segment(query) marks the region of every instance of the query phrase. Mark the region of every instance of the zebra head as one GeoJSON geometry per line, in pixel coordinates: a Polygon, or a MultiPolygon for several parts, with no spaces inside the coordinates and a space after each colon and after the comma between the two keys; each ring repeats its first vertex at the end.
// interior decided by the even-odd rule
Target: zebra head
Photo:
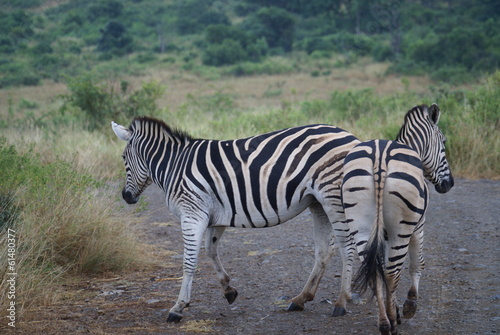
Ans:
{"type": "Polygon", "coordinates": [[[126,175],[126,182],[122,192],[123,199],[129,204],[133,204],[137,203],[141,194],[152,182],[151,178],[149,176],[149,170],[143,158],[138,153],[134,139],[134,132],[132,129],[128,129],[114,122],[111,122],[113,130],[119,139],[127,142],[127,146],[126,146],[122,156],[124,160],[126,175]]]}
{"type": "Polygon", "coordinates": [[[445,155],[445,148],[446,138],[437,126],[440,115],[440,109],[435,103],[429,107],[425,105],[416,106],[407,112],[404,123],[397,136],[396,141],[406,144],[418,152],[422,161],[424,170],[424,174],[427,179],[434,184],[437,192],[444,193],[448,192],[454,185],[454,179],[452,175],[450,167],[445,155]]]}

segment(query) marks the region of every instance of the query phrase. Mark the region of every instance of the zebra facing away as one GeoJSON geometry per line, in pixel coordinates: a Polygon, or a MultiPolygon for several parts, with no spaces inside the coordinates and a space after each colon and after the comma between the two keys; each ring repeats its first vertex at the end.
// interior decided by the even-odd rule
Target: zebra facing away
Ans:
{"type": "MultiPolygon", "coordinates": [[[[275,226],[288,220],[309,208],[312,214],[315,245],[315,259],[312,271],[301,293],[292,300],[289,310],[302,310],[305,302],[313,299],[323,273],[332,253],[332,223],[335,230],[346,232],[340,195],[343,161],[349,150],[360,142],[352,135],[340,128],[324,125],[314,125],[285,129],[244,139],[225,141],[194,139],[182,132],[174,130],[161,121],[145,117],[134,118],[128,129],[113,122],[111,126],[118,137],[127,142],[123,155],[126,171],[126,182],[122,192],[124,200],[130,204],[136,203],[143,190],[153,182],[165,192],[167,207],[180,219],[184,243],[183,268],[183,278],[179,295],[176,304],[170,309],[167,322],[181,321],[183,309],[190,305],[191,285],[204,233],[206,251],[212,262],[226,298],[230,304],[237,298],[237,291],[229,285],[230,279],[219,260],[217,246],[226,227],[259,228],[275,226]]],[[[348,237],[338,233],[334,237],[344,261],[346,256],[343,246],[348,237]]],[[[342,299],[350,299],[350,283],[342,281],[342,299]]]]}
{"type": "Polygon", "coordinates": [[[410,258],[409,270],[412,283],[403,307],[403,317],[410,318],[416,313],[419,279],[424,266],[422,251],[425,214],[428,204],[428,190],[425,179],[433,183],[437,192],[446,193],[453,187],[454,181],[445,154],[445,138],[437,126],[441,110],[434,104],[429,107],[423,105],[415,107],[407,112],[404,123],[395,141],[375,140],[360,143],[352,149],[345,159],[342,189],[342,200],[347,222],[362,262],[356,281],[363,292],[369,285],[375,293],[379,309],[379,329],[382,334],[397,334],[397,323],[401,322],[394,292],[399,282],[401,270],[407,254],[410,258]]]}

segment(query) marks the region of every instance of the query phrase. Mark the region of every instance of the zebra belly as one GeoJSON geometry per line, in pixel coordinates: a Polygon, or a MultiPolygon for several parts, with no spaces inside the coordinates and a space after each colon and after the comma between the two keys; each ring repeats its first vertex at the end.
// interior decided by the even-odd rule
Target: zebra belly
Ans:
{"type": "Polygon", "coordinates": [[[217,227],[255,228],[264,228],[278,225],[291,219],[301,213],[313,203],[314,197],[308,195],[301,199],[301,201],[297,203],[293,203],[287,208],[278,208],[277,212],[268,210],[267,212],[263,213],[257,211],[253,211],[246,213],[241,206],[236,211],[234,216],[228,213],[219,217],[213,222],[212,226],[217,227]]]}

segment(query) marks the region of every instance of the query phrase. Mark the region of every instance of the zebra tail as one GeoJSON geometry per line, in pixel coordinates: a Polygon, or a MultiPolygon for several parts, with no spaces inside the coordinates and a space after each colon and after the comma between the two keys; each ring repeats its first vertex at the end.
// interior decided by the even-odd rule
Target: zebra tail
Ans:
{"type": "Polygon", "coordinates": [[[375,294],[377,279],[381,281],[387,289],[387,283],[385,275],[385,258],[386,250],[385,235],[383,216],[383,186],[385,181],[383,177],[381,178],[380,187],[374,187],[380,191],[376,195],[376,215],[372,227],[372,232],[364,250],[360,255],[364,257],[361,265],[355,277],[354,286],[362,294],[370,287],[375,294]]]}

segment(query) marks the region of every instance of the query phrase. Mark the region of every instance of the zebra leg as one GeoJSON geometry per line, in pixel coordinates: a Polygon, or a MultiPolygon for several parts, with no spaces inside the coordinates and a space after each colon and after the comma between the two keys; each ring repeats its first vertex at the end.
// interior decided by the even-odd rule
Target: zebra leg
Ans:
{"type": "Polygon", "coordinates": [[[314,266],[308,279],[301,293],[297,296],[293,298],[287,310],[290,311],[303,311],[305,302],[313,300],[322,277],[325,271],[326,266],[332,255],[332,250],[330,247],[330,243],[332,230],[332,226],[323,208],[318,202],[309,206],[314,220],[315,259],[314,266]]]}
{"type": "Polygon", "coordinates": [[[417,304],[419,281],[421,276],[421,272],[424,268],[425,264],[422,251],[423,245],[423,222],[422,222],[419,230],[413,234],[410,240],[409,251],[410,259],[410,263],[409,270],[412,284],[408,292],[407,298],[403,306],[403,318],[412,318],[417,310],[417,304]]]}
{"type": "Polygon", "coordinates": [[[182,229],[184,244],[183,269],[183,278],[178,298],[176,303],[170,310],[168,315],[167,322],[179,322],[183,317],[182,313],[183,309],[189,306],[190,302],[192,282],[195,270],[198,262],[198,258],[203,238],[204,233],[206,229],[208,220],[205,222],[201,221],[197,222],[182,222],[182,229]]]}
{"type": "Polygon", "coordinates": [[[383,279],[379,276],[377,276],[375,285],[374,289],[377,303],[379,311],[379,318],[378,327],[381,335],[391,335],[391,324],[387,316],[386,301],[384,301],[384,286],[383,279]]]}
{"type": "Polygon", "coordinates": [[[222,286],[223,293],[229,304],[232,304],[236,298],[238,294],[237,290],[233,288],[229,285],[230,279],[221,262],[218,253],[218,245],[219,241],[225,230],[225,227],[212,227],[207,229],[206,236],[206,242],[205,247],[207,254],[211,259],[213,263],[216,274],[222,286]]]}
{"type": "Polygon", "coordinates": [[[346,315],[347,312],[346,307],[348,301],[351,301],[352,297],[351,289],[352,273],[354,258],[355,245],[351,235],[349,233],[349,228],[345,222],[337,222],[333,224],[335,242],[338,246],[339,251],[342,261],[343,266],[342,275],[341,289],[339,297],[335,303],[332,313],[334,317],[346,315]]]}
{"type": "Polygon", "coordinates": [[[397,325],[401,323],[400,320],[395,291],[396,291],[398,284],[402,267],[403,266],[398,266],[391,275],[386,273],[386,312],[390,325],[391,334],[394,335],[398,334],[397,325]]]}

